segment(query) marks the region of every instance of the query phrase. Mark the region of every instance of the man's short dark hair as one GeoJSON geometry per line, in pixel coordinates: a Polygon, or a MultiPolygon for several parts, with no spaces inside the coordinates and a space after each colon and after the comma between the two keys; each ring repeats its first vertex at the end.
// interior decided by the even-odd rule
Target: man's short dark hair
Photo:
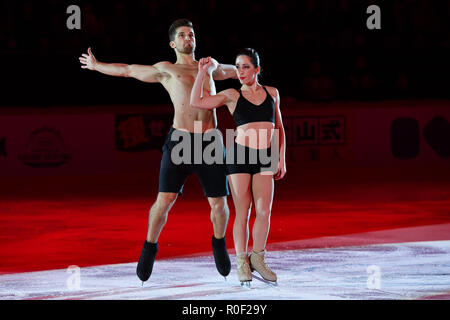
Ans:
{"type": "Polygon", "coordinates": [[[178,19],[172,23],[170,27],[168,32],[170,41],[174,41],[176,34],[177,27],[178,28],[184,26],[188,27],[193,28],[193,26],[192,22],[186,19],[178,19]]]}

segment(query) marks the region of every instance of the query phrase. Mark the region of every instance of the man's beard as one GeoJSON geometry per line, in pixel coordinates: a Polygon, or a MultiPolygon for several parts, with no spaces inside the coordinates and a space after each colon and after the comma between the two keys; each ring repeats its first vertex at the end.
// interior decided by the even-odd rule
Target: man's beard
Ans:
{"type": "Polygon", "coordinates": [[[177,51],[180,53],[185,54],[189,54],[194,53],[192,52],[196,49],[195,48],[194,46],[190,46],[188,45],[182,48],[181,49],[177,47],[177,51]]]}

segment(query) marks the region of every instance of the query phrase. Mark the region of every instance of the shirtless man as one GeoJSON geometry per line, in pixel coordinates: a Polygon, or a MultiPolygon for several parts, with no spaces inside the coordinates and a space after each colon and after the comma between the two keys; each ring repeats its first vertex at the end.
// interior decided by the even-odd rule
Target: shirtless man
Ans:
{"type": "MultiPolygon", "coordinates": [[[[159,177],[159,188],[157,198],[150,210],[147,236],[140,257],[137,267],[137,275],[142,282],[147,281],[151,274],[158,249],[158,238],[167,220],[168,212],[182,191],[184,183],[189,175],[193,173],[197,175],[200,181],[211,208],[210,216],[213,226],[212,248],[217,269],[219,273],[225,277],[229,274],[231,267],[225,241],[225,233],[229,215],[227,201],[228,189],[225,168],[225,164],[175,164],[171,158],[171,150],[177,144],[171,136],[182,133],[192,136],[205,134],[212,131],[218,131],[215,110],[203,110],[190,107],[190,100],[191,90],[198,71],[198,64],[194,55],[196,40],[192,23],[185,19],[178,19],[169,28],[170,47],[174,49],[177,59],[175,64],[165,61],[159,62],[151,66],[119,63],[103,63],[96,60],[89,47],[87,54],[80,56],[81,68],[98,71],[111,76],[131,77],[148,83],[161,83],[169,94],[174,107],[173,125],[164,144],[159,177]],[[201,133],[194,129],[194,123],[201,123],[201,133]]],[[[203,89],[215,94],[214,80],[222,80],[230,78],[237,78],[235,66],[219,64],[215,60],[213,66],[208,71],[208,78],[203,89]]]]}

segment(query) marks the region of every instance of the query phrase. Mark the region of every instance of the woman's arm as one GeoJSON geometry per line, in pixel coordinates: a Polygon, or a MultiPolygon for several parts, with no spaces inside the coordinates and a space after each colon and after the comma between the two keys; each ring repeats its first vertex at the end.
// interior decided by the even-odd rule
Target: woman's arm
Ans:
{"type": "Polygon", "coordinates": [[[284,129],[280,107],[280,98],[279,93],[277,89],[273,88],[276,92],[275,105],[275,129],[278,130],[278,134],[279,142],[278,140],[279,148],[279,153],[280,159],[277,173],[274,177],[275,181],[283,178],[286,172],[285,152],[286,146],[285,130],[284,129]]]}
{"type": "Polygon", "coordinates": [[[192,107],[206,109],[213,109],[228,103],[228,99],[227,95],[223,94],[223,91],[215,95],[210,95],[209,91],[203,90],[204,81],[206,77],[207,72],[209,72],[212,78],[211,72],[209,70],[213,64],[210,58],[202,58],[199,62],[198,68],[199,68],[191,93],[190,103],[192,107]]]}

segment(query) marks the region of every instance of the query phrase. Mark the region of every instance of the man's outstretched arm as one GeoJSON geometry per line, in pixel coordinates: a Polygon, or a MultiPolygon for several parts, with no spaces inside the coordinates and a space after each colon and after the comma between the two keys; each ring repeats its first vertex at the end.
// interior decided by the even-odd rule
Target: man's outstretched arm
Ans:
{"type": "Polygon", "coordinates": [[[92,53],[91,48],[88,48],[88,54],[83,54],[79,59],[81,64],[81,68],[85,69],[94,70],[111,76],[130,77],[146,82],[159,82],[166,77],[171,76],[166,72],[162,71],[162,67],[169,62],[160,62],[152,66],[131,64],[115,63],[104,63],[97,60],[92,53]]]}
{"type": "Polygon", "coordinates": [[[234,65],[224,64],[219,64],[216,60],[211,58],[212,62],[218,67],[213,71],[212,75],[214,80],[221,80],[232,79],[236,79],[238,78],[237,74],[237,70],[235,66],[234,65]]]}

